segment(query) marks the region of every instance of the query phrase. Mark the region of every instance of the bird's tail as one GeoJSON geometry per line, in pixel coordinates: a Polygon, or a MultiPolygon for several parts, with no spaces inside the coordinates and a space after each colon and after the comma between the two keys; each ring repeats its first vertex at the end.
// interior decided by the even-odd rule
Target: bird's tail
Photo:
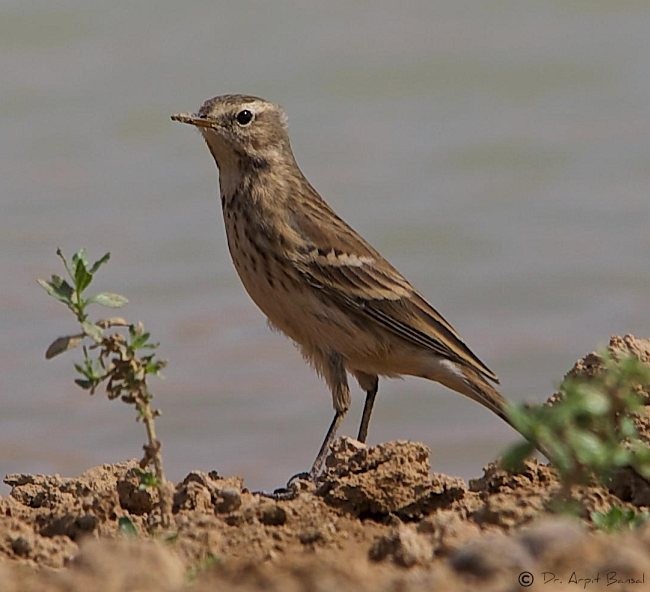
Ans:
{"type": "MultiPolygon", "coordinates": [[[[495,387],[490,384],[486,379],[471,369],[463,368],[462,372],[465,378],[464,383],[464,388],[452,387],[481,404],[493,412],[507,423],[516,431],[520,433],[518,428],[512,422],[507,411],[508,403],[495,387]]],[[[550,459],[549,455],[540,444],[531,440],[526,436],[522,434],[523,437],[529,440],[534,447],[543,455],[550,459]]]]}
{"type": "Polygon", "coordinates": [[[497,389],[493,386],[482,376],[472,369],[465,367],[457,366],[462,376],[455,376],[453,382],[445,382],[447,386],[467,396],[490,410],[509,424],[512,425],[507,413],[507,402],[497,389]]]}

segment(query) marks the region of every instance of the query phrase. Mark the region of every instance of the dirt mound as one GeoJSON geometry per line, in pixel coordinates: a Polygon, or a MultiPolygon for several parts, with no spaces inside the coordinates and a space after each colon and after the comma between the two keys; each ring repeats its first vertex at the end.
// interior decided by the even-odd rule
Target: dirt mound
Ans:
{"type": "MultiPolygon", "coordinates": [[[[350,590],[515,590],[536,578],[533,590],[575,590],[590,577],[589,589],[650,589],[650,525],[619,535],[593,534],[587,521],[560,519],[548,515],[548,504],[560,487],[554,470],[532,459],[518,474],[507,473],[492,463],[482,477],[466,483],[461,479],[430,472],[429,449],[420,443],[398,441],[367,447],[347,437],[337,440],[318,484],[305,487],[294,500],[277,501],[246,490],[241,478],[196,471],[174,486],[173,527],[161,532],[156,515],[156,493],[140,487],[136,461],[93,468],[77,478],[37,475],[9,475],[5,480],[12,488],[9,496],[0,498],[0,580],[3,591],[160,590],[166,591],[227,589],[237,591],[350,590]],[[136,538],[119,526],[127,519],[137,532],[136,538]]],[[[638,480],[608,490],[601,487],[576,487],[572,494],[583,503],[585,519],[592,510],[605,511],[612,507],[649,509],[650,486],[638,480]]],[[[629,352],[650,364],[650,342],[627,337],[611,339],[610,348],[616,352],[629,352]]],[[[570,373],[588,375],[599,370],[599,357],[592,353],[574,366],[570,373]]]]}
{"type": "Polygon", "coordinates": [[[467,487],[462,479],[439,474],[430,474],[430,450],[424,444],[400,441],[368,447],[350,438],[340,438],[333,446],[317,492],[329,504],[360,518],[381,518],[390,514],[407,520],[431,513],[434,509],[449,509],[456,506],[455,502],[462,500],[467,492],[467,487]]]}

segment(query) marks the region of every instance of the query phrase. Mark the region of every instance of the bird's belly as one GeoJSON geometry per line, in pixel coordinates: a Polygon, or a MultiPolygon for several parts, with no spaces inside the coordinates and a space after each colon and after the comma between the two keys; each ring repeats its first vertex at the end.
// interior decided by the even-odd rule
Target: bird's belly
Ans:
{"type": "Polygon", "coordinates": [[[364,324],[363,320],[352,317],[345,311],[320,296],[317,291],[291,270],[282,269],[279,263],[271,257],[261,258],[253,264],[250,257],[232,253],[233,262],[240,278],[249,296],[266,316],[271,326],[282,332],[302,347],[306,354],[310,349],[339,352],[345,358],[360,358],[375,357],[378,349],[382,349],[380,341],[364,324]]]}
{"type": "Polygon", "coordinates": [[[329,310],[310,293],[311,289],[307,286],[302,286],[298,280],[277,276],[272,267],[265,273],[250,273],[250,269],[237,267],[239,276],[249,296],[266,316],[273,327],[281,331],[301,345],[320,345],[325,349],[327,344],[332,344],[342,337],[333,333],[341,333],[346,320],[335,310],[329,310]]]}
{"type": "Polygon", "coordinates": [[[271,324],[295,340],[300,342],[300,332],[296,329],[306,322],[303,306],[297,303],[303,298],[298,282],[285,271],[279,269],[279,266],[268,253],[257,252],[253,249],[233,250],[231,246],[231,253],[234,266],[247,293],[257,306],[267,317],[271,324]]]}
{"type": "Polygon", "coordinates": [[[263,245],[248,239],[250,234],[227,227],[228,242],[234,266],[249,296],[266,316],[271,326],[283,333],[299,345],[304,355],[311,359],[320,353],[335,352],[342,355],[348,369],[389,376],[404,374],[423,375],[422,367],[426,365],[421,352],[412,357],[399,339],[388,333],[371,320],[339,306],[310,285],[292,269],[284,266],[281,258],[273,257],[273,245],[263,245]]]}
{"type": "Polygon", "coordinates": [[[442,371],[438,357],[421,349],[413,347],[378,326],[370,320],[354,315],[321,297],[314,288],[301,282],[301,278],[292,276],[279,269],[276,262],[268,262],[267,267],[258,267],[254,270],[249,260],[233,257],[234,264],[247,293],[267,318],[270,325],[296,342],[307,359],[313,359],[323,352],[335,352],[341,354],[348,370],[391,377],[406,375],[434,378],[442,371]]]}
{"type": "Polygon", "coordinates": [[[405,343],[399,338],[387,332],[369,320],[354,316],[314,294],[313,289],[285,279],[284,284],[275,281],[270,285],[263,274],[250,274],[245,270],[238,269],[242,282],[251,298],[266,316],[272,328],[277,329],[298,344],[304,356],[312,361],[324,352],[335,352],[341,355],[348,370],[389,377],[408,375],[438,380],[449,372],[449,368],[442,366],[440,357],[405,343]]]}

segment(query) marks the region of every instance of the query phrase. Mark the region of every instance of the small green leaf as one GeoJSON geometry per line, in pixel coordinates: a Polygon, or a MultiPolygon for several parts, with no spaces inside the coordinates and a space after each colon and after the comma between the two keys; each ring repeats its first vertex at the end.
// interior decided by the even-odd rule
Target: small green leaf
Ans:
{"type": "Polygon", "coordinates": [[[598,437],[592,433],[582,430],[575,429],[567,433],[568,441],[573,448],[578,459],[582,463],[588,465],[601,465],[605,459],[606,453],[604,445],[598,437]]]}
{"type": "Polygon", "coordinates": [[[48,348],[45,355],[46,359],[50,359],[64,352],[77,347],[84,337],[83,333],[78,335],[65,336],[57,338],[48,348]]]}
{"type": "Polygon", "coordinates": [[[614,449],[611,453],[611,458],[610,463],[615,467],[624,467],[629,466],[633,459],[633,453],[632,451],[622,447],[619,447],[614,449]]]}
{"type": "Polygon", "coordinates": [[[619,424],[620,428],[621,436],[624,438],[635,438],[639,435],[633,420],[629,417],[622,417],[619,424]]]}
{"type": "Polygon", "coordinates": [[[101,366],[96,362],[89,358],[85,358],[83,361],[83,364],[74,363],[74,366],[78,373],[90,381],[96,383],[103,379],[104,375],[101,366]]]}
{"type": "Polygon", "coordinates": [[[635,470],[647,481],[650,481],[650,466],[646,463],[639,463],[635,462],[634,465],[635,470]]]}
{"type": "Polygon", "coordinates": [[[73,365],[76,370],[76,371],[85,376],[88,376],[88,362],[87,362],[82,366],[81,364],[75,363],[73,365]]]}
{"type": "Polygon", "coordinates": [[[51,296],[55,297],[55,293],[54,288],[50,283],[45,280],[39,278],[37,281],[42,288],[51,296]]]}
{"type": "Polygon", "coordinates": [[[156,476],[152,472],[146,471],[139,471],[139,477],[140,481],[139,488],[140,490],[144,490],[150,488],[154,488],[158,486],[159,482],[156,476]]]}
{"type": "Polygon", "coordinates": [[[74,292],[72,287],[66,280],[55,274],[51,276],[51,284],[54,288],[56,294],[57,294],[66,300],[70,299],[74,292]]]}
{"type": "Polygon", "coordinates": [[[508,407],[506,412],[514,428],[525,436],[530,436],[532,427],[534,423],[534,409],[527,407],[522,404],[513,404],[508,407]]]}
{"type": "Polygon", "coordinates": [[[110,258],[110,252],[107,252],[106,254],[99,259],[92,265],[90,269],[90,273],[94,275],[103,264],[107,262],[110,258]]]}
{"type": "Polygon", "coordinates": [[[548,440],[544,443],[544,450],[548,452],[551,456],[550,460],[552,465],[566,477],[575,470],[575,464],[566,445],[558,439],[552,441],[548,440]]]}
{"type": "Polygon", "coordinates": [[[615,506],[606,512],[591,512],[590,517],[595,526],[600,529],[609,532],[635,528],[641,525],[647,520],[648,516],[645,512],[638,513],[633,509],[629,509],[615,506]]]}
{"type": "Polygon", "coordinates": [[[583,411],[593,415],[602,416],[610,410],[611,406],[610,400],[606,395],[590,385],[584,385],[582,390],[580,391],[583,398],[581,402],[583,411]]]}
{"type": "Polygon", "coordinates": [[[131,519],[125,516],[123,516],[118,519],[118,526],[120,533],[128,537],[138,537],[138,532],[136,528],[131,519]]]}
{"type": "Polygon", "coordinates": [[[145,373],[153,375],[158,376],[161,370],[161,369],[165,367],[165,362],[159,361],[151,361],[146,364],[145,369],[145,373]]]}
{"type": "Polygon", "coordinates": [[[74,382],[83,389],[86,390],[90,389],[93,385],[93,381],[86,379],[75,379],[74,382]]]}
{"type": "Polygon", "coordinates": [[[77,291],[80,293],[84,291],[92,281],[92,274],[89,273],[87,269],[85,260],[81,259],[77,259],[76,262],[74,278],[77,291]]]}
{"type": "Polygon", "coordinates": [[[593,511],[590,513],[590,517],[594,525],[599,529],[604,530],[609,528],[608,512],[601,512],[593,511]]]}
{"type": "Polygon", "coordinates": [[[102,329],[93,323],[86,321],[81,323],[84,333],[84,334],[92,338],[96,343],[101,343],[103,337],[103,333],[102,329]]]}
{"type": "Polygon", "coordinates": [[[86,252],[84,248],[82,248],[72,255],[71,261],[72,263],[72,267],[75,269],[75,271],[80,261],[82,263],[84,268],[87,269],[88,263],[86,252]]]}
{"type": "Polygon", "coordinates": [[[631,463],[639,474],[647,480],[650,480],[650,447],[644,442],[639,440],[632,442],[631,451],[632,458],[631,463]]]}
{"type": "Polygon", "coordinates": [[[89,303],[96,303],[102,306],[113,308],[119,308],[123,306],[128,303],[127,298],[119,294],[107,292],[103,292],[98,294],[90,299],[89,303]]]}
{"type": "Polygon", "coordinates": [[[136,334],[132,339],[130,345],[133,350],[136,350],[145,347],[150,336],[150,333],[144,332],[145,333],[136,334]]]}
{"type": "Polygon", "coordinates": [[[58,275],[52,275],[50,282],[40,279],[37,280],[40,285],[52,296],[58,300],[66,304],[70,304],[72,295],[74,291],[70,285],[58,275]]]}
{"type": "Polygon", "coordinates": [[[509,472],[516,473],[522,469],[524,461],[533,453],[534,449],[533,444],[527,441],[523,441],[510,446],[504,454],[501,460],[501,466],[509,472]]]}

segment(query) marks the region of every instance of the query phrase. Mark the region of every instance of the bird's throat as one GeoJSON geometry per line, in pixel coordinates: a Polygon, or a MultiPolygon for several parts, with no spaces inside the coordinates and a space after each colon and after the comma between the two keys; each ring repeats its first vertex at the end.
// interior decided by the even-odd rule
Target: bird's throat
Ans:
{"type": "Polygon", "coordinates": [[[202,133],[212,155],[219,170],[219,176],[220,192],[222,196],[230,197],[241,184],[242,180],[242,168],[239,156],[236,153],[220,136],[211,130],[205,130],[202,133]]]}

